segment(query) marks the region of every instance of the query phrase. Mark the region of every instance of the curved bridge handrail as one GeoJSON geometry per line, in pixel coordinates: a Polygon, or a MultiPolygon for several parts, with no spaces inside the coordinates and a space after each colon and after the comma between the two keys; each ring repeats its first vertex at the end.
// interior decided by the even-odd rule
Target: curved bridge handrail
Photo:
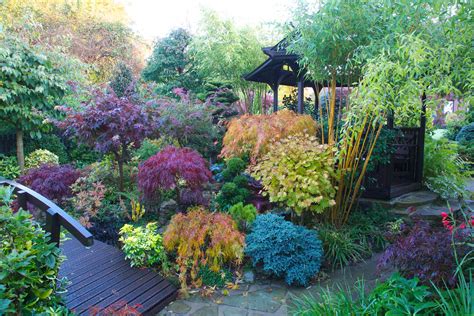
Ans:
{"type": "Polygon", "coordinates": [[[9,186],[13,187],[20,207],[26,210],[27,208],[27,203],[30,203],[42,211],[46,213],[46,225],[45,230],[51,234],[51,241],[55,243],[59,246],[60,238],[60,227],[62,226],[85,246],[91,246],[93,243],[93,237],[91,233],[81,225],[81,224],[53,202],[40,194],[14,181],[2,179],[0,179],[0,185],[9,186]]]}

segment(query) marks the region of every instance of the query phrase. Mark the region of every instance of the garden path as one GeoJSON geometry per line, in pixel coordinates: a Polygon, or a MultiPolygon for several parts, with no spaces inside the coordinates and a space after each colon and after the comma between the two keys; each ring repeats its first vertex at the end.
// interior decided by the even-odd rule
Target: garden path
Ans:
{"type": "Polygon", "coordinates": [[[343,270],[338,270],[329,274],[325,280],[317,283],[307,288],[288,287],[282,281],[262,280],[256,280],[253,284],[245,283],[241,284],[239,289],[235,290],[229,290],[228,295],[223,295],[221,291],[209,297],[203,297],[198,293],[192,294],[189,298],[175,300],[164,309],[157,315],[164,316],[178,315],[211,316],[217,315],[220,316],[247,316],[288,315],[288,310],[291,309],[291,303],[294,298],[311,295],[316,295],[321,289],[329,287],[330,288],[339,285],[343,286],[348,285],[352,286],[357,280],[363,278],[366,282],[367,287],[373,287],[378,279],[386,277],[384,275],[380,276],[377,272],[376,266],[379,255],[376,255],[371,258],[357,265],[351,266],[343,270]]]}

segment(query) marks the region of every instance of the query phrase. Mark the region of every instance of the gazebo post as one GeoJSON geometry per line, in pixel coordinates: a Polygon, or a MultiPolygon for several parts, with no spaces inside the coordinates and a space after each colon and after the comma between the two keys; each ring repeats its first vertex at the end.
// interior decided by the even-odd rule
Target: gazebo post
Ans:
{"type": "Polygon", "coordinates": [[[274,113],[278,111],[278,91],[279,85],[277,82],[275,85],[274,83],[271,87],[273,91],[273,111],[274,113]]]}
{"type": "Polygon", "coordinates": [[[300,76],[298,79],[297,88],[298,86],[298,96],[297,94],[298,106],[297,104],[298,113],[301,114],[304,112],[304,76],[300,76]]]}
{"type": "Polygon", "coordinates": [[[318,115],[319,105],[319,88],[318,84],[316,84],[313,86],[314,96],[315,94],[314,107],[314,116],[316,117],[318,115]]]}

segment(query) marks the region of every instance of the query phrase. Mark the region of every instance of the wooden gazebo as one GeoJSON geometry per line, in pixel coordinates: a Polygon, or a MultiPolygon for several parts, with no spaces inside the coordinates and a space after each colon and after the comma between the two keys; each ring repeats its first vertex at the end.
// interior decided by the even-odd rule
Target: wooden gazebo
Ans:
{"type": "MultiPolygon", "coordinates": [[[[422,99],[422,111],[419,127],[395,127],[393,115],[389,115],[386,129],[396,130],[396,136],[392,144],[395,149],[387,164],[376,166],[374,171],[366,174],[364,185],[363,197],[387,200],[397,197],[403,194],[421,189],[422,182],[424,140],[426,121],[425,95],[422,99]]],[[[304,87],[310,87],[314,90],[315,98],[314,114],[317,115],[319,104],[319,94],[324,85],[307,79],[306,70],[301,68],[298,62],[298,55],[287,52],[286,48],[288,43],[286,38],[274,46],[261,48],[268,57],[267,60],[250,73],[244,76],[245,80],[268,84],[273,91],[274,96],[273,107],[274,112],[278,110],[278,89],[280,85],[298,87],[297,102],[297,113],[304,113],[304,87]]],[[[337,87],[343,87],[339,83],[337,87]]]]}
{"type": "Polygon", "coordinates": [[[301,69],[298,63],[298,55],[287,53],[287,39],[285,38],[274,46],[262,48],[262,51],[268,56],[267,60],[250,73],[244,76],[245,80],[268,84],[273,91],[273,109],[276,113],[278,109],[278,89],[280,85],[298,87],[297,112],[302,114],[304,110],[304,88],[309,87],[313,88],[315,95],[315,112],[318,107],[319,95],[322,85],[306,79],[306,73],[305,69],[301,69]]]}

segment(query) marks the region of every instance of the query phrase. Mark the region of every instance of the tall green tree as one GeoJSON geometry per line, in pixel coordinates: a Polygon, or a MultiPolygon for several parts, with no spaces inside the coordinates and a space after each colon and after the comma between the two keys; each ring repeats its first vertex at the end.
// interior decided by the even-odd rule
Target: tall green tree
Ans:
{"type": "Polygon", "coordinates": [[[5,38],[0,40],[0,95],[0,121],[16,131],[17,158],[20,168],[24,171],[24,133],[29,133],[31,137],[41,137],[41,132],[48,130],[51,126],[47,122],[48,117],[53,113],[55,104],[65,93],[67,89],[64,79],[51,61],[43,54],[18,39],[10,38],[5,38]]]}
{"type": "Polygon", "coordinates": [[[191,90],[195,89],[201,82],[196,74],[192,58],[189,53],[189,48],[192,38],[191,34],[186,30],[182,28],[172,30],[168,36],[155,41],[153,51],[147,62],[147,64],[142,73],[144,79],[158,83],[160,87],[161,92],[166,93],[170,93],[172,88],[181,87],[191,90]]]}
{"type": "Polygon", "coordinates": [[[245,80],[243,76],[253,70],[263,62],[266,57],[261,49],[263,44],[256,29],[249,27],[238,28],[231,20],[227,20],[220,18],[214,11],[204,11],[198,34],[193,39],[191,46],[191,51],[196,63],[197,70],[203,78],[208,78],[222,82],[229,83],[242,100],[245,111],[259,112],[261,108],[262,97],[268,88],[264,85],[250,82],[245,80]]]}

